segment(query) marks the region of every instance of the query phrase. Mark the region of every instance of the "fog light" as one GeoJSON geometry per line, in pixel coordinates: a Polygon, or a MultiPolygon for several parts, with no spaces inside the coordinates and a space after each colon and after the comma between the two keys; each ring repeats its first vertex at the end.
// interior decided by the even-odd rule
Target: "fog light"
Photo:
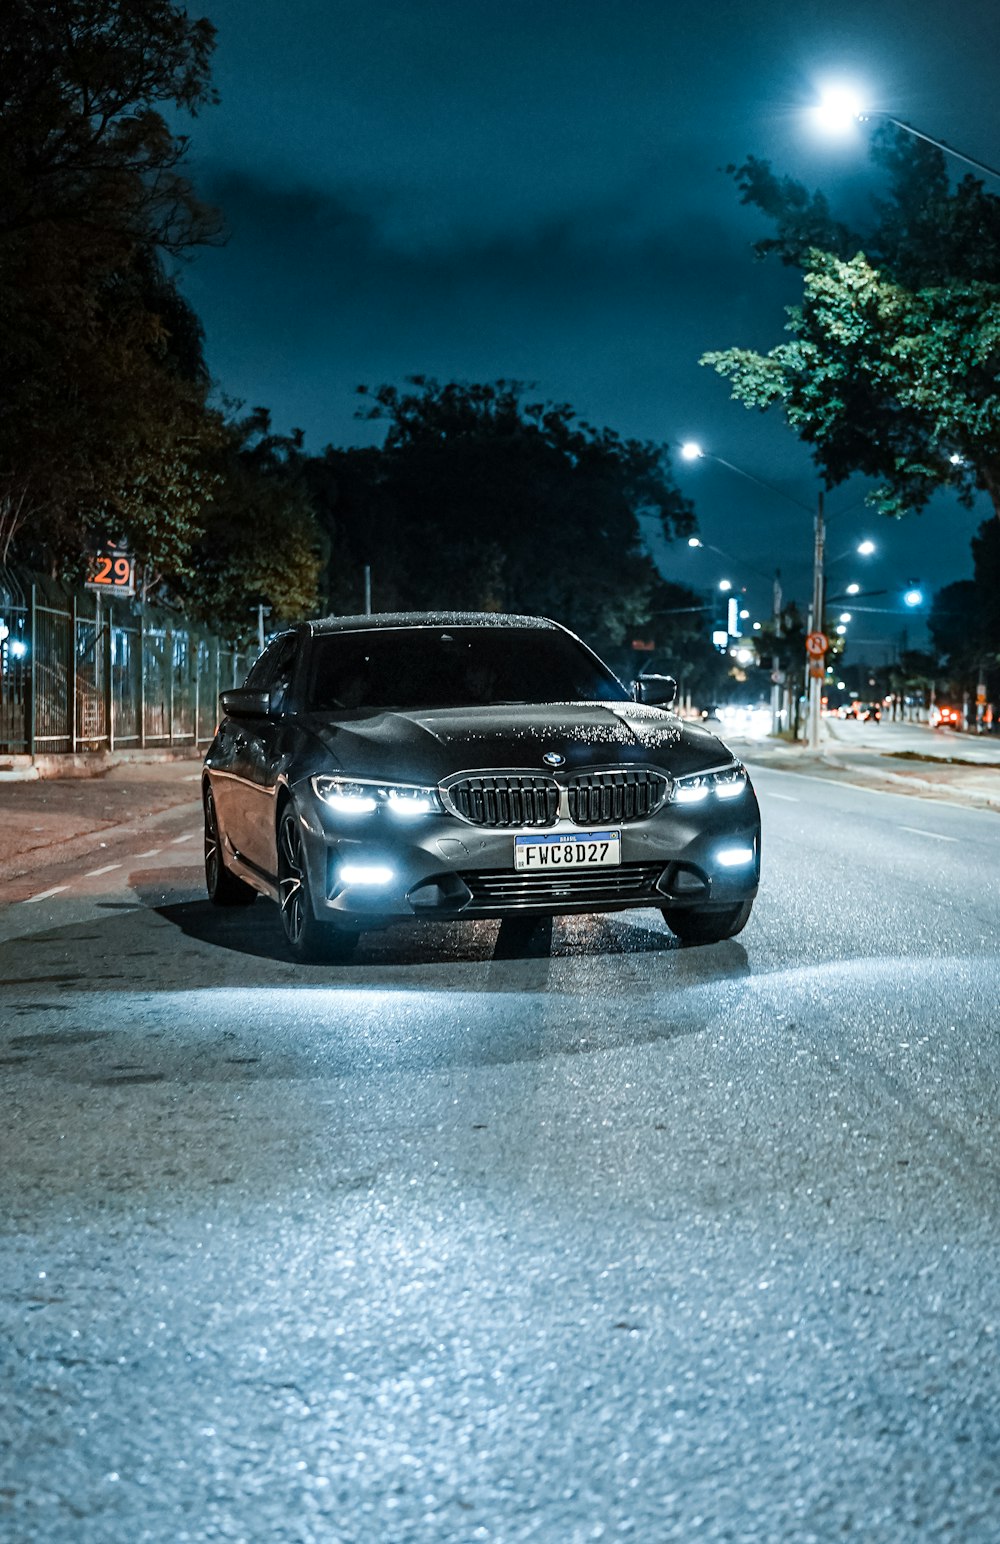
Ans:
{"type": "Polygon", "coordinates": [[[753,861],[754,853],[752,847],[734,847],[718,850],[717,860],[721,867],[735,867],[744,865],[753,861]]]}
{"type": "Polygon", "coordinates": [[[394,877],[392,868],[383,865],[345,864],[339,867],[339,879],[342,884],[348,886],[381,886],[390,883],[394,877]]]}

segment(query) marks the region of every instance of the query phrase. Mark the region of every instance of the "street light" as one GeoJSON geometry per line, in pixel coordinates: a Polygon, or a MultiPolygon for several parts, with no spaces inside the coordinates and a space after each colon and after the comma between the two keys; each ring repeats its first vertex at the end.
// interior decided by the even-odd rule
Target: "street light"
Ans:
{"type": "Polygon", "coordinates": [[[867,107],[859,93],[849,86],[841,84],[828,86],[821,93],[819,101],[812,110],[816,122],[828,132],[843,133],[857,123],[865,123],[874,118],[880,119],[980,172],[1000,180],[1000,173],[997,169],[962,152],[882,110],[867,107]]]}
{"type": "MultiPolygon", "coordinates": [[[[689,462],[705,459],[712,461],[763,489],[771,495],[783,498],[805,512],[812,514],[812,508],[785,491],[768,483],[722,457],[706,451],[700,443],[692,440],[680,443],[680,456],[689,462]]],[[[780,687],[778,683],[778,653],[772,655],[772,733],[777,733],[780,727],[780,687]]],[[[819,690],[813,691],[816,683],[810,680],[810,740],[818,745],[820,698],[819,690]]],[[[772,608],[775,621],[775,637],[781,636],[781,602],[780,571],[776,570],[772,584],[772,608]]],[[[816,564],[822,565],[823,526],[822,521],[822,493],[820,493],[816,522],[816,546],[814,554],[814,574],[816,564]]],[[[702,542],[697,538],[689,538],[689,546],[703,546],[702,542]]],[[[814,575],[814,601],[816,592],[816,584],[814,575]]]]}
{"type": "MultiPolygon", "coordinates": [[[[815,510],[785,491],[770,484],[721,457],[705,450],[699,442],[691,440],[680,443],[680,457],[689,462],[705,459],[719,464],[770,493],[786,499],[814,517],[813,581],[809,625],[809,632],[822,631],[824,616],[827,560],[823,491],[819,492],[815,510]]],[[[818,749],[821,731],[822,672],[811,664],[809,678],[809,702],[808,737],[811,748],[818,749]]],[[[876,545],[871,539],[866,539],[831,559],[830,564],[836,563],[853,551],[866,558],[876,552],[876,545]]],[[[776,690],[772,698],[773,733],[778,731],[778,695],[776,690]]],[[[774,584],[774,616],[780,618],[780,588],[776,577],[774,584]]],[[[689,538],[689,546],[704,546],[699,537],[689,538]]],[[[848,587],[848,593],[858,594],[860,586],[848,587]]]]}

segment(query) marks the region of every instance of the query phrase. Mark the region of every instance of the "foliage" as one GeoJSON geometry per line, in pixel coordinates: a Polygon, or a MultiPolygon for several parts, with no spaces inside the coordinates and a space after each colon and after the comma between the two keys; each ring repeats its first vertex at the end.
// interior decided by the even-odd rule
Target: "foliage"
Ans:
{"type": "Polygon", "coordinates": [[[945,586],[935,594],[928,621],[931,638],[945,668],[967,683],[977,680],[983,663],[1000,664],[1000,525],[993,519],[982,524],[972,542],[974,577],[945,586]]]}
{"type": "Polygon", "coordinates": [[[704,355],[704,360],[732,382],[734,396],[752,408],[780,404],[791,427],[815,449],[829,484],[838,483],[856,471],[885,480],[875,497],[884,513],[897,515],[923,507],[938,487],[951,485],[969,502],[977,489],[986,492],[1000,511],[1000,394],[996,384],[1000,359],[1000,286],[971,281],[911,292],[883,276],[861,253],[846,261],[816,250],[803,280],[804,303],[790,311],[791,341],[762,354],[736,349],[704,355]]]}
{"type": "Polygon", "coordinates": [[[826,196],[788,177],[776,176],[768,161],[750,156],[742,166],[728,168],[740,191],[741,202],[759,209],[775,227],[775,235],[758,240],[753,247],[759,257],[777,255],[785,265],[808,269],[811,252],[818,249],[846,260],[862,249],[879,271],[911,290],[936,286],[948,280],[1000,282],[1000,198],[986,191],[979,180],[967,175],[954,189],[949,183],[945,158],[939,150],[887,124],[875,130],[871,143],[871,160],[886,181],[886,196],[871,198],[869,217],[853,226],[834,217],[826,196]]]}
{"type": "MultiPolygon", "coordinates": [[[[325,484],[321,517],[329,524],[334,545],[356,569],[371,564],[377,608],[454,606],[551,614],[602,646],[619,642],[645,612],[656,572],[643,547],[639,518],[655,518],[667,538],[693,529],[692,508],[675,487],[666,447],[623,438],[580,421],[569,406],[527,402],[520,382],[462,385],[413,377],[404,391],[388,385],[371,394],[362,388],[363,417],[386,423],[385,443],[377,452],[330,452],[308,472],[312,485],[325,484]]],[[[356,580],[345,587],[357,594],[356,580]]]]}
{"type": "Polygon", "coordinates": [[[315,612],[323,543],[303,477],[300,432],[285,437],[273,433],[268,412],[259,408],[225,426],[222,447],[211,465],[215,481],[214,497],[204,512],[204,530],[194,549],[184,590],[186,607],[236,641],[245,640],[256,631],[256,606],[267,606],[270,626],[315,612]]]}
{"type": "Polygon", "coordinates": [[[163,0],[10,0],[0,15],[0,560],[12,556],[68,575],[78,570],[85,548],[106,536],[129,538],[149,580],[167,572],[181,577],[213,483],[204,463],[221,442],[221,419],[207,408],[200,325],[164,268],[160,257],[211,237],[217,225],[179,169],[187,143],[169,129],[157,106],[193,111],[213,97],[207,79],[214,29],[163,0]]]}
{"type": "Polygon", "coordinates": [[[177,253],[217,231],[217,216],[201,204],[180,168],[188,143],[168,126],[158,106],[194,113],[215,98],[208,75],[215,30],[207,20],[193,20],[171,0],[6,0],[0,14],[0,236],[4,239],[54,226],[71,229],[75,239],[89,247],[126,254],[136,242],[177,253]]]}
{"type": "Polygon", "coordinates": [[[1000,396],[996,387],[1000,353],[1000,201],[969,176],[951,191],[940,152],[891,130],[877,138],[874,154],[891,179],[889,197],[875,205],[876,219],[863,235],[832,218],[826,199],[772,173],[767,163],[751,159],[735,173],[744,201],[756,205],[776,223],[778,233],[757,246],[804,270],[802,304],[789,310],[791,340],[763,354],[737,348],[710,352],[701,360],[731,381],[733,397],[752,408],[780,407],[790,425],[811,446],[829,487],[857,472],[882,480],[873,500],[890,516],[922,508],[937,489],[950,486],[967,503],[984,491],[1000,514],[1000,396]]]}

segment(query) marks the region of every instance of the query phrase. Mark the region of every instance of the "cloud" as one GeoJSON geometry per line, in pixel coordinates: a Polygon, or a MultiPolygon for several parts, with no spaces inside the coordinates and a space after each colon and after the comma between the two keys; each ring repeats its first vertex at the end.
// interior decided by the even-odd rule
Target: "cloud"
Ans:
{"type": "Polygon", "coordinates": [[[231,234],[226,248],[204,253],[184,276],[185,288],[206,324],[210,362],[226,391],[274,406],[276,420],[304,427],[312,440],[359,438],[371,433],[353,423],[353,387],[420,373],[468,379],[516,378],[534,382],[545,396],[573,402],[587,417],[633,434],[662,434],[672,398],[720,392],[696,363],[705,347],[760,341],[746,332],[768,278],[787,288],[788,275],[752,264],[737,208],[730,224],[691,210],[658,216],[641,191],[538,218],[523,217],[503,230],[484,229],[473,209],[462,226],[437,220],[430,204],[415,215],[382,191],[279,186],[267,179],[231,172],[200,180],[210,198],[223,209],[231,234]]]}

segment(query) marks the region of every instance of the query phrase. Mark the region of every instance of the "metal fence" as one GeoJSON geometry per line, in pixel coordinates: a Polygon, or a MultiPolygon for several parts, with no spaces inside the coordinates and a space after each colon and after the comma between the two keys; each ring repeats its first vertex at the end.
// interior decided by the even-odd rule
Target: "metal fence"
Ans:
{"type": "Polygon", "coordinates": [[[124,598],[69,592],[53,581],[0,569],[0,753],[34,755],[83,751],[203,745],[211,739],[217,722],[219,691],[242,681],[256,650],[239,650],[173,616],[124,598]]]}

